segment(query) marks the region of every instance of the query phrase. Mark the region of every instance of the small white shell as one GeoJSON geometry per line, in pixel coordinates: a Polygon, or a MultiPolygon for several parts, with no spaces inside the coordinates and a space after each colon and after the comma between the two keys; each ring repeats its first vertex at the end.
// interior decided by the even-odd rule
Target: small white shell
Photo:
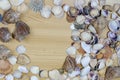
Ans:
{"type": "Polygon", "coordinates": [[[18,70],[23,73],[28,73],[29,72],[26,66],[20,66],[19,65],[18,70]]]}
{"type": "Polygon", "coordinates": [[[72,47],[67,48],[66,53],[69,55],[75,55],[77,50],[76,49],[74,46],[70,46],[72,47]]]}
{"type": "Polygon", "coordinates": [[[80,55],[76,55],[75,62],[76,60],[76,64],[80,64],[81,62],[82,55],[78,54],[80,55]]]}
{"type": "Polygon", "coordinates": [[[88,66],[86,67],[81,70],[81,74],[79,75],[84,76],[85,76],[89,73],[91,68],[89,67],[91,66],[88,66]]]}
{"type": "Polygon", "coordinates": [[[59,71],[55,69],[56,70],[49,71],[49,76],[51,80],[60,80],[61,75],[60,75],[59,71]]]}
{"type": "Polygon", "coordinates": [[[83,67],[85,67],[89,65],[91,59],[89,55],[86,55],[88,56],[84,56],[81,60],[81,63],[83,67]]]}
{"type": "Polygon", "coordinates": [[[22,77],[22,73],[20,71],[16,70],[15,72],[14,70],[13,76],[18,79],[20,79],[22,77]]]}
{"type": "Polygon", "coordinates": [[[81,10],[79,9],[83,9],[82,8],[86,3],[86,1],[84,0],[75,0],[74,6],[78,9],[81,10]]]}
{"type": "Polygon", "coordinates": [[[75,30],[75,25],[72,23],[70,26],[71,31],[72,30],[75,30]]]}
{"type": "Polygon", "coordinates": [[[99,14],[99,10],[97,9],[92,9],[90,12],[90,16],[94,18],[98,16],[99,14]]]}
{"type": "Polygon", "coordinates": [[[92,45],[89,45],[82,41],[81,44],[81,46],[86,53],[90,53],[91,51],[91,49],[92,45]]]}
{"type": "Polygon", "coordinates": [[[31,73],[35,74],[39,74],[39,70],[40,70],[38,66],[31,66],[30,70],[31,72],[31,73]]]}
{"type": "Polygon", "coordinates": [[[63,6],[63,10],[66,12],[68,12],[70,8],[70,6],[66,4],[63,6]]]}
{"type": "Polygon", "coordinates": [[[96,33],[96,32],[95,28],[91,25],[90,24],[88,28],[92,33],[96,33]]]}
{"type": "Polygon", "coordinates": [[[30,80],[39,80],[37,76],[31,76],[30,80]]]}
{"type": "Polygon", "coordinates": [[[54,5],[59,6],[61,6],[63,1],[64,0],[55,0],[53,1],[54,5]]]}
{"type": "Polygon", "coordinates": [[[17,60],[16,56],[12,56],[8,58],[8,61],[13,65],[15,65],[17,61],[17,60]]]}
{"type": "Polygon", "coordinates": [[[4,78],[5,76],[6,75],[0,74],[0,79],[4,78]]]}
{"type": "Polygon", "coordinates": [[[103,59],[98,61],[99,65],[98,70],[102,70],[101,69],[105,68],[105,60],[103,59]]]}
{"type": "Polygon", "coordinates": [[[118,16],[116,12],[113,12],[112,15],[112,19],[116,19],[118,16]]]}
{"type": "Polygon", "coordinates": [[[90,41],[92,37],[91,33],[86,31],[85,31],[80,34],[80,38],[84,41],[90,41]]]}
{"type": "Polygon", "coordinates": [[[48,76],[48,71],[46,70],[44,70],[40,72],[40,77],[43,78],[47,78],[48,76]]]}
{"type": "Polygon", "coordinates": [[[103,44],[98,43],[94,45],[93,46],[93,50],[97,50],[97,51],[102,49],[104,46],[103,44]]]}
{"type": "Polygon", "coordinates": [[[24,0],[9,0],[12,5],[14,6],[18,6],[24,2],[24,0]]]}
{"type": "Polygon", "coordinates": [[[41,16],[45,18],[49,18],[51,15],[51,7],[49,6],[44,6],[40,12],[41,12],[41,16]]]}
{"type": "Polygon", "coordinates": [[[97,59],[92,59],[91,58],[90,63],[91,68],[93,68],[94,69],[97,64],[97,59]]]}
{"type": "Polygon", "coordinates": [[[9,74],[5,76],[5,80],[14,80],[14,78],[12,74],[9,74]]]}
{"type": "Polygon", "coordinates": [[[93,8],[97,8],[98,6],[98,0],[91,0],[91,7],[93,8]]]}
{"type": "Polygon", "coordinates": [[[20,46],[17,46],[16,50],[18,54],[22,54],[26,53],[26,48],[22,45],[18,45],[20,46]]]}
{"type": "Polygon", "coordinates": [[[70,35],[75,36],[79,36],[80,35],[80,31],[76,30],[72,30],[72,34],[70,35]]]}
{"type": "Polygon", "coordinates": [[[28,9],[28,8],[27,4],[23,3],[17,7],[17,11],[21,13],[25,13],[28,9]]]}
{"type": "Polygon", "coordinates": [[[5,10],[5,11],[11,8],[11,6],[8,0],[0,0],[0,9],[5,10]]]}
{"type": "Polygon", "coordinates": [[[78,24],[82,24],[85,23],[85,18],[86,20],[85,16],[81,15],[80,15],[76,17],[76,21],[78,24]]]}
{"type": "Polygon", "coordinates": [[[120,28],[118,22],[114,20],[111,20],[109,23],[109,29],[113,32],[117,32],[119,29],[120,28]]]}
{"type": "Polygon", "coordinates": [[[78,76],[76,75],[80,75],[80,71],[73,71],[73,72],[68,74],[69,77],[72,78],[78,76]]]}

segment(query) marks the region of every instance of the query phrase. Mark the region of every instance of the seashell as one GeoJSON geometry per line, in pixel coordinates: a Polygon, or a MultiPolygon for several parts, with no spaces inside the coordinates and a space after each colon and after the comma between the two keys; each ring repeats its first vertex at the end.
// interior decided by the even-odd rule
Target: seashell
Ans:
{"type": "Polygon", "coordinates": [[[6,76],[4,74],[0,74],[0,79],[2,79],[6,76]]]}
{"type": "Polygon", "coordinates": [[[13,76],[17,79],[23,78],[22,77],[22,73],[20,71],[16,70],[15,70],[13,74],[13,76]]]}
{"type": "Polygon", "coordinates": [[[64,4],[63,7],[64,12],[68,12],[70,8],[71,7],[67,4],[64,4]]]}
{"type": "Polygon", "coordinates": [[[70,7],[68,13],[67,14],[71,17],[77,17],[77,16],[79,12],[75,7],[70,7]]]}
{"type": "Polygon", "coordinates": [[[28,56],[24,54],[20,54],[22,55],[18,55],[17,59],[17,63],[23,65],[29,64],[30,62],[30,60],[28,56]]]}
{"type": "Polygon", "coordinates": [[[62,67],[66,72],[71,72],[75,70],[76,66],[76,62],[74,58],[70,56],[67,56],[64,63],[62,67]]]}
{"type": "Polygon", "coordinates": [[[40,9],[41,11],[44,6],[44,0],[30,0],[29,6],[32,10],[36,12],[40,12],[40,9]]]}
{"type": "Polygon", "coordinates": [[[83,14],[85,15],[89,15],[91,10],[91,7],[90,6],[87,6],[83,7],[83,14]]]}
{"type": "Polygon", "coordinates": [[[21,13],[24,13],[28,11],[28,7],[26,3],[23,3],[17,7],[17,11],[21,13]]]}
{"type": "Polygon", "coordinates": [[[60,18],[64,16],[64,12],[61,6],[54,6],[52,9],[52,13],[58,18],[60,18]]]}
{"type": "Polygon", "coordinates": [[[109,31],[108,34],[108,39],[109,37],[112,41],[116,41],[117,39],[117,34],[113,32],[109,31]]]}
{"type": "Polygon", "coordinates": [[[113,12],[111,16],[113,18],[111,19],[115,19],[119,17],[118,16],[116,12],[113,12]]]}
{"type": "Polygon", "coordinates": [[[71,36],[71,39],[75,42],[79,42],[80,40],[79,36],[71,36]]]}
{"type": "Polygon", "coordinates": [[[18,70],[23,73],[28,73],[29,72],[26,66],[18,66],[18,70]]]}
{"type": "Polygon", "coordinates": [[[80,47],[81,49],[80,42],[74,42],[71,44],[73,46],[78,50],[80,47]]]}
{"type": "Polygon", "coordinates": [[[16,23],[16,27],[13,33],[12,34],[14,39],[19,40],[17,41],[21,41],[27,37],[30,33],[30,29],[28,25],[22,21],[17,21],[16,23]]]}
{"type": "Polygon", "coordinates": [[[72,23],[70,26],[71,31],[72,30],[75,30],[75,25],[72,23]]]}
{"type": "Polygon", "coordinates": [[[10,2],[13,6],[17,6],[21,5],[24,1],[25,0],[9,0],[10,2]]]}
{"type": "Polygon", "coordinates": [[[87,26],[83,23],[84,24],[77,23],[77,21],[74,22],[75,27],[77,30],[81,29],[85,29],[86,27],[87,26]]]}
{"type": "Polygon", "coordinates": [[[102,6],[104,6],[106,4],[106,0],[97,0],[99,1],[99,5],[102,6]]]}
{"type": "Polygon", "coordinates": [[[99,3],[98,0],[91,0],[90,4],[92,5],[89,5],[93,8],[97,8],[99,3]]]}
{"type": "Polygon", "coordinates": [[[85,16],[81,15],[80,15],[76,17],[76,22],[79,24],[83,24],[85,21],[85,16]]]}
{"type": "Polygon", "coordinates": [[[70,47],[66,50],[66,53],[69,55],[75,55],[77,50],[76,49],[74,46],[72,46],[70,47]]]}
{"type": "Polygon", "coordinates": [[[92,37],[91,33],[87,31],[83,31],[82,33],[81,31],[80,37],[82,41],[89,41],[93,38],[92,37]]]}
{"type": "Polygon", "coordinates": [[[8,61],[11,63],[9,64],[15,65],[17,61],[17,60],[16,56],[12,56],[8,58],[8,61]]]}
{"type": "Polygon", "coordinates": [[[112,59],[108,59],[107,58],[106,63],[107,68],[108,66],[112,66],[113,64],[113,60],[112,59]]]}
{"type": "Polygon", "coordinates": [[[83,9],[82,8],[86,3],[86,1],[84,0],[75,0],[74,6],[78,9],[81,10],[79,9],[83,9]]]}
{"type": "Polygon", "coordinates": [[[91,71],[88,75],[89,80],[99,80],[99,76],[97,72],[95,72],[91,71]]]}
{"type": "Polygon", "coordinates": [[[93,70],[97,64],[97,59],[91,59],[89,65],[90,63],[90,66],[93,70]]]}
{"type": "Polygon", "coordinates": [[[77,50],[80,54],[84,55],[86,53],[84,49],[82,48],[80,44],[79,43],[80,46],[78,50],[77,50]]]}
{"type": "Polygon", "coordinates": [[[49,71],[49,74],[50,80],[60,80],[61,75],[60,75],[59,71],[55,69],[56,70],[49,71]]]}
{"type": "Polygon", "coordinates": [[[0,45],[0,59],[8,58],[13,55],[11,53],[11,52],[6,46],[2,45],[0,45]]]}
{"type": "Polygon", "coordinates": [[[93,45],[92,49],[93,47],[93,51],[94,50],[98,51],[102,49],[104,46],[104,45],[100,43],[96,43],[98,44],[93,45]]]}
{"type": "Polygon", "coordinates": [[[101,52],[97,54],[96,57],[98,59],[102,59],[104,56],[101,52]]]}
{"type": "Polygon", "coordinates": [[[39,80],[37,76],[31,76],[30,80],[39,80]]]}
{"type": "Polygon", "coordinates": [[[81,46],[86,53],[90,53],[91,51],[91,49],[92,45],[89,45],[84,42],[81,42],[81,46]]]}
{"type": "Polygon", "coordinates": [[[64,0],[55,0],[53,1],[54,5],[59,6],[61,6],[63,1],[64,0]]]}
{"type": "Polygon", "coordinates": [[[113,6],[113,9],[116,13],[120,8],[120,3],[115,3],[113,6]]]}
{"type": "Polygon", "coordinates": [[[32,74],[39,74],[39,72],[40,68],[37,66],[31,66],[30,70],[32,74]]]}
{"type": "Polygon", "coordinates": [[[102,59],[98,61],[98,70],[100,70],[104,68],[105,68],[105,61],[106,60],[102,59]]]}
{"type": "Polygon", "coordinates": [[[80,32],[77,30],[72,30],[72,31],[71,35],[74,36],[79,36],[80,32]]]}
{"type": "Polygon", "coordinates": [[[109,66],[111,67],[107,67],[105,75],[105,79],[110,80],[112,80],[113,78],[113,80],[117,78],[120,78],[119,74],[120,76],[120,67],[118,66],[109,66]]]}
{"type": "Polygon", "coordinates": [[[78,54],[80,55],[76,55],[75,62],[76,60],[76,64],[80,64],[81,63],[82,55],[78,54]]]}
{"type": "Polygon", "coordinates": [[[21,79],[19,80],[30,80],[30,77],[27,75],[23,75],[21,79]]]}
{"type": "Polygon", "coordinates": [[[86,74],[85,76],[81,76],[80,79],[81,80],[88,80],[88,76],[86,74]]]}
{"type": "Polygon", "coordinates": [[[92,18],[96,18],[96,17],[100,16],[100,11],[97,9],[91,9],[90,14],[90,15],[92,18]]]}
{"type": "Polygon", "coordinates": [[[9,74],[5,76],[5,80],[14,80],[14,78],[12,74],[9,74]]]}
{"type": "Polygon", "coordinates": [[[1,27],[0,30],[0,40],[3,42],[7,42],[11,40],[11,34],[8,29],[9,28],[1,27]]]}
{"type": "Polygon", "coordinates": [[[66,20],[68,20],[66,21],[70,23],[75,21],[76,17],[74,17],[70,16],[67,12],[66,20]]]}
{"type": "Polygon", "coordinates": [[[93,27],[95,26],[89,25],[88,29],[93,33],[97,34],[95,33],[97,33],[95,28],[93,27]]]}
{"type": "Polygon", "coordinates": [[[49,6],[45,6],[41,9],[40,13],[41,11],[41,16],[45,18],[49,18],[51,15],[51,7],[49,6]]]}
{"type": "Polygon", "coordinates": [[[107,17],[109,13],[108,10],[101,10],[101,15],[105,17],[107,17]]]}
{"type": "Polygon", "coordinates": [[[6,74],[4,75],[11,73],[12,71],[12,66],[9,62],[8,60],[0,60],[0,66],[1,64],[0,69],[0,74],[6,74]]]}
{"type": "Polygon", "coordinates": [[[47,78],[48,76],[48,71],[47,70],[43,70],[39,72],[39,76],[42,78],[47,78]]]}
{"type": "Polygon", "coordinates": [[[73,72],[68,74],[69,77],[72,78],[76,77],[76,76],[80,75],[80,71],[73,71],[73,72]]]}
{"type": "Polygon", "coordinates": [[[86,67],[81,70],[81,74],[79,75],[84,76],[88,75],[88,73],[89,73],[91,68],[89,67],[91,66],[88,66],[86,67]]]}
{"type": "Polygon", "coordinates": [[[0,9],[1,9],[5,11],[10,9],[11,7],[11,6],[8,0],[0,0],[0,9]],[[6,6],[5,7],[5,5],[6,5],[6,6]]]}
{"type": "Polygon", "coordinates": [[[113,11],[113,7],[110,5],[105,5],[102,7],[104,10],[113,11]]]}
{"type": "Polygon", "coordinates": [[[84,56],[81,60],[81,63],[83,67],[85,67],[89,65],[91,59],[89,55],[86,55],[88,56],[84,56]]]}
{"type": "Polygon", "coordinates": [[[75,77],[71,80],[80,80],[80,77],[75,77]]]}
{"type": "Polygon", "coordinates": [[[18,54],[22,54],[26,53],[26,48],[22,45],[18,45],[20,46],[17,46],[16,50],[18,54]]]}

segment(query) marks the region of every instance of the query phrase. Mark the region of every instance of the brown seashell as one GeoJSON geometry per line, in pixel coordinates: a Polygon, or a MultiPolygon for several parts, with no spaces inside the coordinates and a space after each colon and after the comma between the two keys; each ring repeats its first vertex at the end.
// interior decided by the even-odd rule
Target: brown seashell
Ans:
{"type": "Polygon", "coordinates": [[[98,53],[96,56],[97,59],[102,59],[104,55],[102,53],[98,53]]]}
{"type": "Polygon", "coordinates": [[[5,46],[4,45],[0,45],[0,59],[2,59],[10,57],[12,55],[10,50],[5,46]]]}
{"type": "Polygon", "coordinates": [[[72,17],[76,17],[78,15],[79,11],[74,7],[70,7],[68,13],[68,15],[72,17]]]}
{"type": "Polygon", "coordinates": [[[0,29],[0,39],[2,42],[6,42],[10,41],[11,37],[11,33],[9,32],[8,28],[3,27],[1,28],[0,29]]]}
{"type": "Polygon", "coordinates": [[[12,33],[13,37],[14,38],[19,41],[23,41],[21,40],[25,39],[26,36],[30,34],[30,29],[28,25],[22,21],[18,21],[17,23],[16,21],[16,27],[14,32],[12,33]]]}
{"type": "Polygon", "coordinates": [[[67,13],[66,20],[70,23],[71,23],[75,21],[76,19],[76,17],[69,16],[67,13]]]}
{"type": "Polygon", "coordinates": [[[0,74],[6,74],[4,75],[11,73],[12,71],[12,65],[8,62],[10,61],[4,60],[0,60],[0,74]]]}
{"type": "Polygon", "coordinates": [[[74,58],[70,56],[67,56],[63,65],[63,69],[67,72],[73,72],[71,71],[75,70],[76,66],[77,66],[74,58]]]}
{"type": "Polygon", "coordinates": [[[115,67],[111,66],[109,67],[107,67],[105,75],[105,80],[114,80],[116,78],[120,78],[120,66],[113,66],[115,67]]]}
{"type": "Polygon", "coordinates": [[[14,9],[10,9],[6,11],[5,11],[3,15],[3,24],[9,23],[8,24],[14,23],[18,21],[20,16],[20,13],[13,10],[14,9]]]}
{"type": "Polygon", "coordinates": [[[79,53],[83,55],[86,53],[80,45],[80,48],[78,50],[79,53]]]}
{"type": "Polygon", "coordinates": [[[29,64],[30,63],[30,59],[27,55],[23,54],[20,54],[17,58],[17,63],[23,65],[29,64]]]}

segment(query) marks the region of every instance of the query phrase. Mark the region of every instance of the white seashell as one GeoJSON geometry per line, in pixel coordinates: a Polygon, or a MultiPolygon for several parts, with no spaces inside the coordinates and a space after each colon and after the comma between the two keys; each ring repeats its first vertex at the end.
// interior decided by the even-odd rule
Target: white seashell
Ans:
{"type": "Polygon", "coordinates": [[[69,55],[75,55],[77,50],[76,49],[74,46],[70,46],[72,47],[67,48],[66,53],[69,55]]]}
{"type": "Polygon", "coordinates": [[[92,59],[91,58],[90,63],[91,68],[93,68],[94,69],[97,64],[97,59],[92,59]]]}
{"type": "Polygon", "coordinates": [[[48,76],[48,71],[47,70],[43,70],[42,72],[41,70],[39,76],[42,78],[47,78],[48,76]]]}
{"type": "Polygon", "coordinates": [[[14,80],[14,78],[12,74],[9,74],[5,76],[5,80],[14,80]]]}
{"type": "Polygon", "coordinates": [[[85,67],[89,65],[91,59],[89,55],[86,56],[81,59],[81,63],[83,67],[85,67]]]}
{"type": "Polygon", "coordinates": [[[80,34],[81,33],[77,30],[72,30],[72,34],[70,35],[75,36],[79,36],[80,34]]]}
{"type": "Polygon", "coordinates": [[[72,78],[77,76],[80,75],[80,71],[73,71],[73,72],[68,74],[69,77],[72,78]]]}
{"type": "Polygon", "coordinates": [[[23,73],[28,73],[29,72],[26,66],[20,66],[19,65],[18,70],[23,73]]]}
{"type": "Polygon", "coordinates": [[[6,76],[4,74],[0,74],[0,79],[4,78],[6,76]]]}
{"type": "Polygon", "coordinates": [[[89,45],[82,41],[81,44],[81,46],[86,53],[90,53],[91,51],[91,49],[92,45],[89,45]]]}
{"type": "Polygon", "coordinates": [[[52,13],[58,18],[60,18],[64,16],[64,12],[61,6],[54,6],[52,9],[52,13]]]}
{"type": "Polygon", "coordinates": [[[54,5],[59,6],[61,6],[63,1],[64,0],[55,0],[53,1],[54,5]]]}
{"type": "Polygon", "coordinates": [[[31,66],[30,70],[31,72],[31,73],[35,74],[39,74],[39,70],[40,70],[38,66],[31,66]]]}
{"type": "Polygon", "coordinates": [[[49,76],[51,80],[60,80],[61,75],[60,74],[58,70],[51,70],[53,71],[49,71],[49,76]]]}
{"type": "Polygon", "coordinates": [[[113,12],[112,15],[112,19],[116,19],[118,16],[116,12],[113,12]]]}
{"type": "Polygon", "coordinates": [[[17,11],[21,13],[23,13],[27,12],[28,8],[27,4],[23,3],[17,7],[17,11]]]}
{"type": "Polygon", "coordinates": [[[112,59],[108,59],[107,58],[106,63],[107,68],[108,66],[112,66],[113,64],[113,60],[112,59]]]}
{"type": "Polygon", "coordinates": [[[66,12],[68,12],[70,8],[70,6],[66,4],[63,6],[63,10],[66,12]]]}
{"type": "Polygon", "coordinates": [[[20,71],[16,70],[15,72],[14,70],[13,76],[18,79],[20,79],[22,77],[22,73],[20,71]]]}
{"type": "Polygon", "coordinates": [[[91,7],[93,8],[97,8],[99,3],[98,0],[91,0],[91,7]]]}
{"type": "Polygon", "coordinates": [[[91,66],[88,66],[86,67],[81,70],[81,74],[79,75],[84,76],[85,76],[89,73],[91,68],[89,67],[91,66]]]}
{"type": "Polygon", "coordinates": [[[92,37],[91,33],[85,31],[80,34],[80,38],[84,41],[90,41],[92,37]]]}
{"type": "Polygon", "coordinates": [[[51,7],[49,6],[44,6],[40,12],[41,12],[41,16],[45,18],[49,18],[51,15],[51,7]]]}
{"type": "Polygon", "coordinates": [[[83,7],[86,3],[86,1],[84,0],[75,0],[74,6],[78,9],[79,9],[79,10],[83,8],[83,7]]]}
{"type": "Polygon", "coordinates": [[[5,11],[11,8],[11,6],[8,0],[0,0],[0,9],[5,10],[5,11]]]}
{"type": "Polygon", "coordinates": [[[17,60],[16,56],[12,56],[8,58],[8,61],[13,65],[15,65],[17,61],[17,60]]]}
{"type": "Polygon", "coordinates": [[[101,6],[102,6],[106,4],[106,0],[99,0],[100,7],[101,6]]]}
{"type": "Polygon", "coordinates": [[[80,15],[76,17],[76,21],[78,24],[82,24],[85,23],[85,18],[86,20],[85,16],[81,15],[80,15]]]}
{"type": "Polygon", "coordinates": [[[75,30],[75,25],[72,23],[70,26],[71,31],[72,30],[75,30]]]}
{"type": "Polygon", "coordinates": [[[14,6],[18,6],[24,2],[24,0],[9,0],[12,5],[14,6]]]}
{"type": "Polygon", "coordinates": [[[96,32],[95,28],[91,25],[90,24],[88,28],[92,33],[96,33],[96,32]]]}
{"type": "Polygon", "coordinates": [[[101,14],[106,17],[108,16],[109,12],[106,10],[101,10],[101,14]]]}
{"type": "Polygon", "coordinates": [[[97,51],[102,49],[104,46],[103,44],[98,43],[94,45],[93,46],[93,50],[97,50],[97,51]]]}
{"type": "Polygon", "coordinates": [[[78,54],[80,55],[76,55],[75,62],[76,60],[76,64],[80,64],[81,62],[82,55],[78,54]]]}
{"type": "Polygon", "coordinates": [[[22,45],[18,45],[20,46],[17,46],[16,50],[18,54],[22,54],[26,53],[26,48],[22,45]]]}
{"type": "Polygon", "coordinates": [[[30,80],[39,80],[38,77],[34,76],[31,76],[30,80]]]}
{"type": "Polygon", "coordinates": [[[102,70],[101,69],[105,68],[105,60],[103,59],[98,61],[99,65],[98,70],[102,70]]]}
{"type": "Polygon", "coordinates": [[[85,76],[81,76],[80,79],[81,80],[88,80],[88,76],[86,74],[85,76]]]}

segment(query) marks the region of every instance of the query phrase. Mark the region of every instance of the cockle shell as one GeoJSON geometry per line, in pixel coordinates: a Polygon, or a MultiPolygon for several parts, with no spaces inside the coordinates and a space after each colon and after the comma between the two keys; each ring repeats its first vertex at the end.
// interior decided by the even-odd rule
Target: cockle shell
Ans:
{"type": "Polygon", "coordinates": [[[53,3],[58,6],[61,6],[63,1],[64,0],[54,0],[53,3]]]}
{"type": "Polygon", "coordinates": [[[0,0],[0,9],[1,9],[5,11],[11,8],[11,6],[8,0],[0,0]]]}
{"type": "Polygon", "coordinates": [[[8,60],[0,60],[0,74],[6,74],[4,75],[11,73],[12,71],[12,66],[9,62],[8,60]]]}
{"type": "Polygon", "coordinates": [[[14,32],[12,34],[13,38],[19,41],[21,41],[27,37],[30,33],[30,28],[27,24],[22,21],[18,21],[17,20],[16,25],[14,32]]]}
{"type": "Polygon", "coordinates": [[[6,42],[10,41],[11,37],[11,33],[9,32],[8,28],[4,27],[1,27],[0,30],[0,39],[2,42],[6,42]]]}
{"type": "Polygon", "coordinates": [[[24,0],[9,0],[12,5],[14,6],[18,6],[24,2],[24,0]]]}
{"type": "Polygon", "coordinates": [[[89,73],[91,68],[89,67],[91,66],[87,66],[81,70],[81,74],[79,75],[84,76],[85,76],[89,73]]]}
{"type": "Polygon", "coordinates": [[[17,7],[17,11],[21,13],[24,13],[28,11],[28,5],[25,3],[23,3],[17,7]]]}
{"type": "Polygon", "coordinates": [[[14,78],[12,74],[9,74],[5,76],[5,80],[14,80],[14,78]]]}

